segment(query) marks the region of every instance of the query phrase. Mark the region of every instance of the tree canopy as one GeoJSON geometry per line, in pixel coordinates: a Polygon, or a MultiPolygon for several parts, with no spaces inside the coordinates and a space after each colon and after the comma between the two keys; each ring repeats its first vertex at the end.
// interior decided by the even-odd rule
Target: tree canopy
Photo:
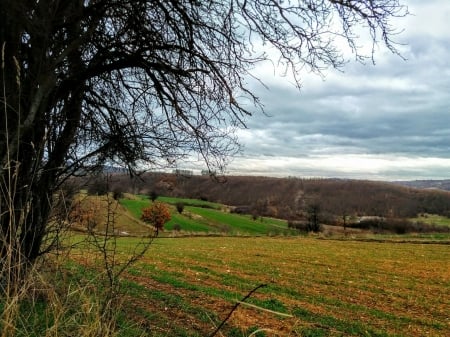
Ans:
{"type": "Polygon", "coordinates": [[[1,100],[3,113],[0,123],[0,220],[1,252],[12,245],[17,253],[32,262],[44,250],[42,244],[56,189],[68,176],[100,168],[106,163],[125,166],[132,170],[150,165],[170,165],[193,153],[198,153],[212,170],[223,169],[228,157],[240,149],[234,130],[245,125],[245,119],[261,106],[260,101],[248,84],[255,66],[269,59],[266,47],[278,51],[277,62],[293,75],[299,85],[302,70],[320,71],[328,67],[340,67],[346,60],[341,46],[344,40],[358,61],[373,56],[360,54],[358,35],[360,28],[366,28],[374,45],[382,43],[397,54],[396,44],[391,40],[397,32],[391,25],[393,18],[407,15],[407,9],[396,0],[250,0],[167,0],[2,0],[0,5],[1,81],[1,100]]]}

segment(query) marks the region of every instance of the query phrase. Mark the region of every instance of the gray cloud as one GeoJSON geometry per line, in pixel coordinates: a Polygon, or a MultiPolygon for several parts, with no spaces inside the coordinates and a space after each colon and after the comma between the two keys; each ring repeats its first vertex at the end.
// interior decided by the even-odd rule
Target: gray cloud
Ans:
{"type": "MultiPolygon", "coordinates": [[[[447,19],[450,12],[450,1],[438,0],[425,2],[409,0],[410,10],[415,14],[406,20],[404,32],[401,36],[402,41],[408,44],[402,47],[405,61],[381,48],[376,57],[377,65],[350,63],[341,72],[329,70],[324,80],[311,74],[305,74],[301,92],[288,84],[287,79],[272,77],[273,70],[268,69],[265,81],[270,89],[258,89],[268,117],[257,113],[247,121],[249,129],[238,133],[245,149],[240,161],[259,159],[257,172],[272,175],[271,169],[275,166],[281,172],[283,168],[282,161],[286,163],[286,172],[292,175],[301,175],[305,172],[317,170],[317,175],[336,176],[355,175],[373,177],[374,173],[362,164],[358,170],[356,160],[346,174],[345,167],[335,170],[331,167],[318,167],[305,161],[295,164],[304,166],[290,167],[289,160],[294,162],[300,158],[317,160],[317,156],[363,156],[386,157],[386,168],[379,168],[375,174],[386,178],[402,176],[413,178],[450,176],[450,168],[445,160],[450,158],[450,36],[447,31],[447,19]],[[407,168],[402,168],[401,162],[389,167],[393,158],[412,159],[407,168]],[[436,158],[444,160],[436,165],[436,158]],[[270,162],[277,158],[278,164],[270,162]],[[417,165],[413,165],[415,157],[417,165]]],[[[237,170],[238,165],[234,164],[229,169],[237,170]]]]}

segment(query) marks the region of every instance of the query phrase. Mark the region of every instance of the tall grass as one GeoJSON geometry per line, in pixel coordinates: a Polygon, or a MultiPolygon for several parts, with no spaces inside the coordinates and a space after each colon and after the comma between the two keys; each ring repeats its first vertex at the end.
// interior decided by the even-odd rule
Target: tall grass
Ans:
{"type": "MultiPolygon", "coordinates": [[[[0,304],[0,337],[57,336],[115,336],[124,335],[122,326],[117,325],[118,317],[122,303],[120,276],[127,267],[139,258],[140,254],[148,248],[150,242],[140,242],[126,259],[118,259],[113,229],[109,227],[109,232],[100,233],[92,233],[74,238],[67,237],[64,241],[71,244],[45,255],[24,272],[20,266],[11,266],[11,263],[19,263],[12,252],[7,254],[2,264],[2,276],[0,304]],[[10,273],[21,273],[19,283],[19,277],[10,273]]],[[[112,225],[113,219],[107,219],[112,225]]]]}

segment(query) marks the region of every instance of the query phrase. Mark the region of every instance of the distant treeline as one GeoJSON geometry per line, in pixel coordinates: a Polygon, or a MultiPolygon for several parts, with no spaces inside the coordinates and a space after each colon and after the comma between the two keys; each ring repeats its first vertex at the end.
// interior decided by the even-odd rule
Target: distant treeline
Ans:
{"type": "MultiPolygon", "coordinates": [[[[287,219],[302,218],[311,206],[316,206],[320,208],[322,216],[373,216],[399,218],[414,217],[421,213],[429,213],[450,216],[450,192],[437,190],[426,190],[402,186],[392,183],[373,181],[334,179],[313,179],[233,176],[217,179],[206,176],[189,176],[161,173],[149,173],[137,178],[132,179],[126,174],[110,174],[107,182],[109,191],[118,190],[124,192],[144,194],[152,194],[177,197],[201,199],[233,206],[243,206],[259,215],[272,216],[287,219]]],[[[96,177],[89,180],[88,186],[98,186],[105,182],[105,177],[96,177]]],[[[85,179],[82,184],[88,184],[85,179]]]]}

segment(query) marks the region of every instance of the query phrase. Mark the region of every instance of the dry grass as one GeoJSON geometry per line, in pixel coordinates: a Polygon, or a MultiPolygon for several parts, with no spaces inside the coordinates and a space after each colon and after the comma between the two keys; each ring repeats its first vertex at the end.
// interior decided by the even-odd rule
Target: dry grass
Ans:
{"type": "Polygon", "coordinates": [[[7,294],[0,302],[1,311],[0,316],[0,337],[26,337],[35,336],[58,337],[81,336],[85,337],[112,336],[118,335],[112,319],[105,319],[104,302],[105,298],[102,288],[97,287],[99,279],[94,279],[81,283],[74,279],[68,269],[58,265],[63,262],[54,257],[39,262],[28,273],[20,288],[13,293],[7,294]]]}
{"type": "Polygon", "coordinates": [[[80,194],[74,199],[72,214],[72,228],[83,231],[87,231],[89,226],[88,221],[94,225],[90,229],[96,232],[101,233],[105,231],[107,227],[111,227],[111,223],[114,223],[115,233],[117,235],[125,236],[129,235],[136,236],[144,236],[153,233],[153,228],[144,222],[135,217],[124,207],[117,201],[107,196],[89,196],[84,194],[80,194]],[[108,211],[113,211],[114,218],[108,218],[108,211]]]}

